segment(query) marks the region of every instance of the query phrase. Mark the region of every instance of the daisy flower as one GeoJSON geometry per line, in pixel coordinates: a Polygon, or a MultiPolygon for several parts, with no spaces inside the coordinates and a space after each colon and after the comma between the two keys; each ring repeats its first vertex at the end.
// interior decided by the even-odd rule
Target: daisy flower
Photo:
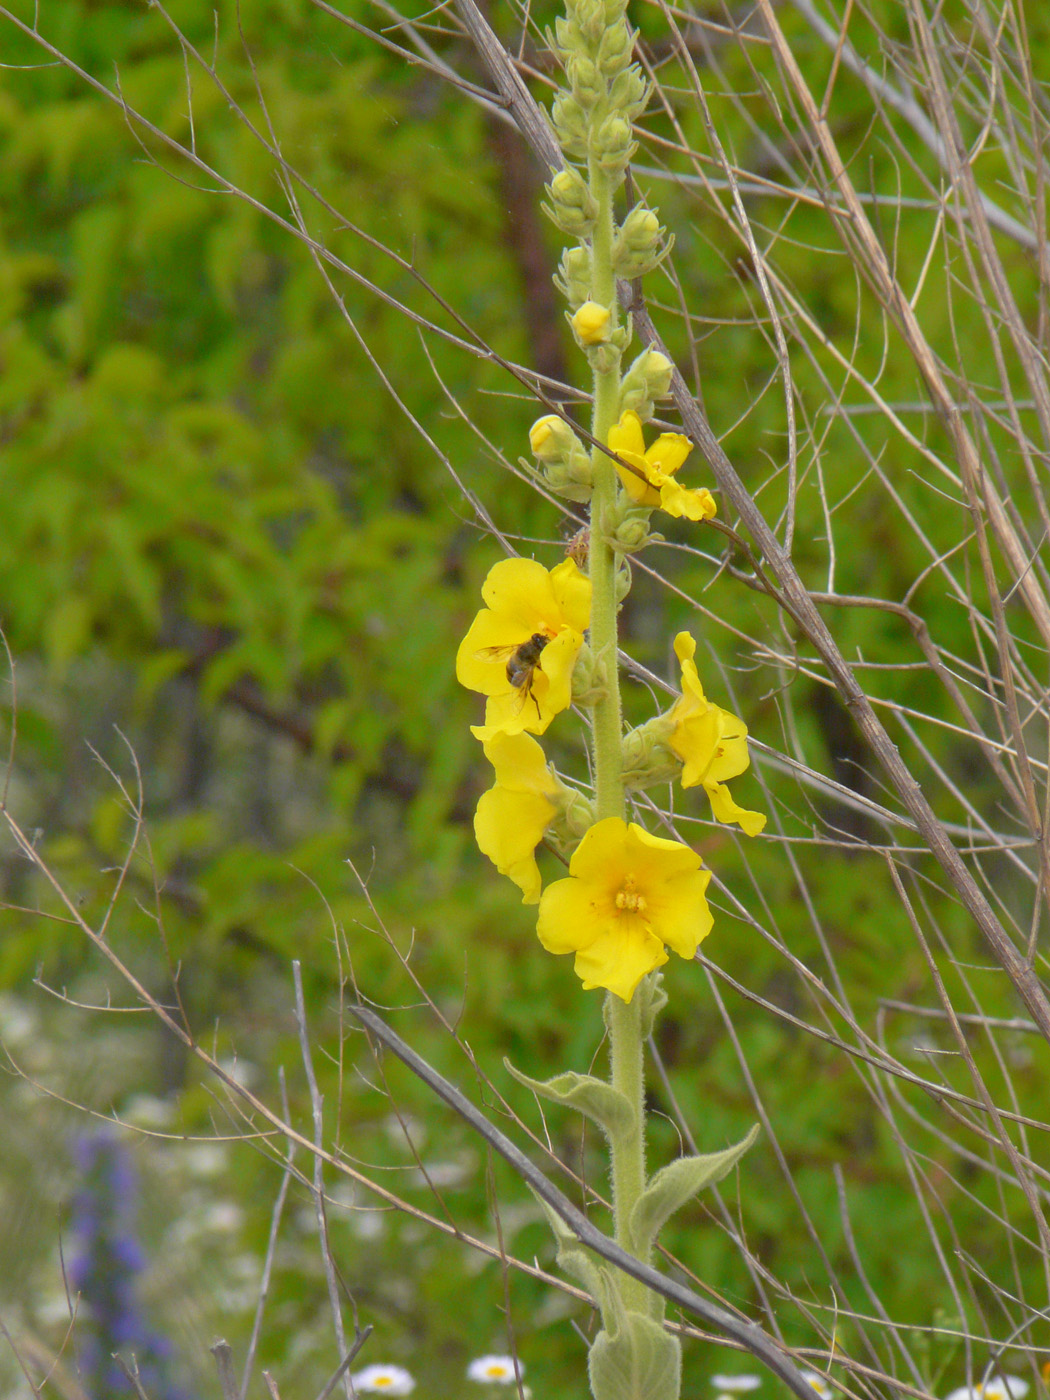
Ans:
{"type": "Polygon", "coordinates": [[[409,1372],[403,1368],[392,1364],[378,1363],[366,1367],[351,1377],[353,1387],[357,1392],[398,1396],[408,1395],[415,1388],[415,1381],[409,1372]]]}
{"type": "Polygon", "coordinates": [[[1028,1382],[1018,1376],[1010,1375],[993,1377],[974,1386],[963,1386],[950,1393],[946,1400],[1022,1400],[1030,1388],[1028,1382]]]}
{"type": "Polygon", "coordinates": [[[471,1361],[467,1369],[467,1376],[470,1380],[485,1384],[493,1384],[508,1385],[513,1384],[524,1374],[524,1367],[521,1362],[510,1356],[496,1355],[485,1355],[471,1361]]]}

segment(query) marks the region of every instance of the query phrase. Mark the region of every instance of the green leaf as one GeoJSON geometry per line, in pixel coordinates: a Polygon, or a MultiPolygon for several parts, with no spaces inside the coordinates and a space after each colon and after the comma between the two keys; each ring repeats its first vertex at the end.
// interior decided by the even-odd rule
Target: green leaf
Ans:
{"type": "Polygon", "coordinates": [[[673,1213],[702,1189],[723,1179],[755,1141],[760,1127],[756,1124],[741,1142],[723,1151],[706,1155],[680,1158],[655,1173],[634,1206],[630,1218],[631,1237],[639,1254],[645,1257],[662,1226],[673,1213]]]}
{"type": "Polygon", "coordinates": [[[570,1071],[544,1082],[535,1080],[519,1071],[505,1057],[504,1064],[510,1074],[539,1096],[575,1109],[600,1126],[610,1141],[629,1133],[635,1129],[635,1113],[630,1101],[621,1092],[602,1080],[570,1071]]]}
{"type": "Polygon", "coordinates": [[[616,1333],[601,1331],[593,1344],[589,1356],[589,1379],[594,1400],[678,1400],[681,1382],[681,1349],[678,1340],[650,1318],[635,1312],[621,1313],[616,1333]]]}
{"type": "Polygon", "coordinates": [[[542,1197],[533,1192],[545,1215],[555,1237],[557,1247],[556,1260],[560,1268],[596,1298],[600,1298],[604,1294],[602,1275],[593,1252],[584,1246],[542,1197]]]}

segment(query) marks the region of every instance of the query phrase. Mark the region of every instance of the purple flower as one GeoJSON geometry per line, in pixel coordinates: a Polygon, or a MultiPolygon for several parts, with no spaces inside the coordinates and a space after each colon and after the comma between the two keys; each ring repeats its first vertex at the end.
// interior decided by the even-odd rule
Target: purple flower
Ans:
{"type": "Polygon", "coordinates": [[[72,1203],[72,1229],[76,1245],[69,1271],[71,1286],[78,1295],[77,1362],[82,1387],[91,1400],[135,1394],[134,1386],[112,1358],[118,1352],[129,1362],[133,1355],[143,1378],[149,1376],[149,1394],[156,1400],[186,1400],[169,1378],[170,1342],[152,1330],[137,1299],[136,1279],[146,1266],[146,1257],[134,1234],[136,1183],[130,1154],[125,1144],[107,1128],[82,1135],[73,1145],[73,1154],[81,1183],[72,1203]]]}

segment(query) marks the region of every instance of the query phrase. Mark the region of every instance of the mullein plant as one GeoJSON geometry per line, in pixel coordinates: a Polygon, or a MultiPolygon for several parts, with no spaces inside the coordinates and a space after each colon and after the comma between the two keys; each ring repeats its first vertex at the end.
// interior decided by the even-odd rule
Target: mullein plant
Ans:
{"type": "MultiPolygon", "coordinates": [[[[660,1228],[678,1207],[731,1170],[755,1137],[713,1155],[679,1159],[650,1176],[646,1171],[643,1046],[666,999],[659,971],[672,951],[690,960],[713,925],[706,894],[711,875],[694,849],[628,820],[627,795],[671,779],[705,790],[714,818],[757,835],[766,817],[736,805],[725,784],[748,767],[747,731],[740,719],[707,699],[695,662],[696,641],[685,631],[673,643],[681,669],[681,694],[666,711],[624,735],[618,657],[618,608],[630,584],[626,557],[646,546],[653,511],[700,523],[717,511],[711,493],[677,478],[693,445],[680,433],[660,433],[646,446],[645,426],[670,387],[672,368],[666,356],[647,348],[625,365],[633,327],[617,301],[616,280],[635,281],[656,269],[670,246],[655,212],[638,203],[618,221],[615,208],[635,146],[631,128],[649,98],[648,84],[632,58],[636,35],[625,18],[626,0],[571,0],[550,41],[567,77],[553,104],[552,122],[567,163],[548,184],[545,213],[574,243],[564,251],[556,283],[568,302],[568,321],[594,376],[590,449],[567,418],[551,413],[532,425],[530,445],[549,490],[590,507],[586,573],[578,565],[579,550],[549,569],[535,560],[512,558],[495,564],[481,589],[484,603],[458,650],[459,682],[487,696],[484,723],[472,728],[494,770],[495,783],[479,800],[474,827],[480,848],[538,910],[538,941],[553,954],[572,954],[584,989],[604,988],[611,1067],[609,1080],[569,1072],[543,1084],[511,1071],[538,1094],[581,1112],[600,1126],[610,1149],[615,1241],[633,1256],[649,1264],[660,1228]],[[538,737],[571,705],[590,713],[592,794],[564,781],[549,765],[538,737]],[[542,842],[568,860],[568,876],[543,887],[535,852],[542,842]]],[[[680,1391],[680,1343],[664,1329],[664,1300],[588,1253],[553,1215],[561,1266],[590,1291],[601,1311],[601,1327],[589,1351],[589,1378],[595,1400],[675,1400],[680,1391]]]]}

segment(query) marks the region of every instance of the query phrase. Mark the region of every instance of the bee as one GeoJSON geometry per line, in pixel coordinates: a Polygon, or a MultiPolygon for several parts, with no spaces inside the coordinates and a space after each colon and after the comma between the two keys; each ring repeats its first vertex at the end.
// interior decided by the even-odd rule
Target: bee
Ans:
{"type": "Polygon", "coordinates": [[[536,632],[515,648],[499,647],[485,648],[479,655],[491,660],[499,656],[507,655],[505,671],[507,679],[511,686],[520,693],[522,707],[531,699],[536,707],[538,716],[542,717],[539,704],[532,690],[535,669],[539,663],[543,651],[551,639],[545,634],[536,632]]]}

